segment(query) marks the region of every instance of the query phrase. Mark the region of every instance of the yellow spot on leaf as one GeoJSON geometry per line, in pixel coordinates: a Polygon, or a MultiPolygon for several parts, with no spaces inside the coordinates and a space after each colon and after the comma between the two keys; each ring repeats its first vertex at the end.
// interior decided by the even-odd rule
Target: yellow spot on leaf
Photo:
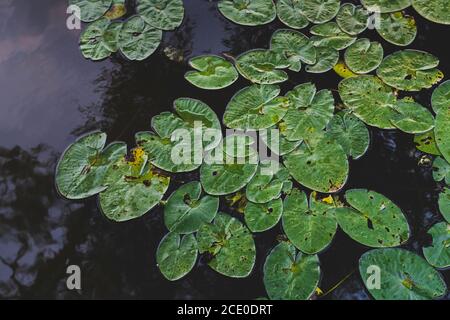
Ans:
{"type": "Polygon", "coordinates": [[[333,68],[336,73],[337,74],[343,78],[348,78],[352,77],[357,76],[356,74],[351,71],[343,61],[340,61],[339,63],[334,66],[334,68],[333,68]]]}
{"type": "Polygon", "coordinates": [[[331,205],[332,204],[334,203],[333,197],[330,195],[327,197],[322,199],[322,202],[324,202],[331,205]]]}

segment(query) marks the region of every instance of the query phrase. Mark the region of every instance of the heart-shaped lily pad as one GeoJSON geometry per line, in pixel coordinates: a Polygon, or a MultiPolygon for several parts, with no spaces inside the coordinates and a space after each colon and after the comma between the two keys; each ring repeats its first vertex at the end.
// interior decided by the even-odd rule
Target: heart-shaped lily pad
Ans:
{"type": "Polygon", "coordinates": [[[434,160],[433,165],[433,177],[436,182],[445,181],[446,185],[450,185],[450,165],[446,160],[441,157],[438,157],[434,160]]]}
{"type": "Polygon", "coordinates": [[[80,20],[84,22],[91,22],[96,20],[103,16],[108,10],[111,6],[113,0],[69,0],[69,5],[73,5],[77,6],[80,10],[80,20]]]}
{"type": "Polygon", "coordinates": [[[190,272],[196,263],[198,252],[198,246],[194,235],[192,234],[182,236],[176,233],[168,233],[161,241],[158,247],[156,255],[156,261],[161,272],[166,279],[170,281],[175,281],[181,279],[190,272]]]}
{"type": "Polygon", "coordinates": [[[446,268],[450,267],[450,226],[447,222],[442,222],[434,225],[427,233],[431,236],[433,240],[432,245],[423,247],[423,253],[427,261],[433,266],[437,268],[446,268]]]}
{"type": "Polygon", "coordinates": [[[348,190],[345,195],[347,202],[354,208],[337,208],[333,210],[340,227],[353,239],[358,242],[370,247],[391,247],[398,246],[406,242],[409,238],[410,233],[408,223],[400,208],[390,200],[384,196],[376,192],[362,189],[356,189],[352,190],[348,190]]]}
{"type": "Polygon", "coordinates": [[[111,48],[111,33],[108,33],[111,23],[107,18],[102,18],[87,26],[87,27],[82,33],[80,37],[80,48],[81,52],[85,58],[90,59],[96,61],[104,59],[110,56],[113,51],[111,48]]]}
{"type": "Polygon", "coordinates": [[[309,22],[306,17],[302,14],[300,6],[300,1],[296,0],[278,0],[276,3],[276,7],[278,18],[287,26],[294,29],[300,29],[304,28],[308,26],[309,22]]]}
{"type": "Polygon", "coordinates": [[[299,5],[302,13],[311,23],[319,24],[327,22],[333,19],[337,14],[340,8],[340,0],[302,0],[304,1],[299,1],[299,5]]]}
{"type": "Polygon", "coordinates": [[[356,37],[350,35],[346,33],[340,29],[336,22],[333,21],[311,27],[310,31],[313,35],[309,40],[317,47],[328,47],[333,48],[337,50],[341,50],[346,48],[356,41],[356,37]]]}
{"type": "Polygon", "coordinates": [[[317,255],[307,255],[297,252],[296,248],[291,244],[287,242],[280,242],[269,254],[266,259],[264,266],[264,283],[266,291],[270,299],[275,300],[307,300],[314,294],[320,279],[320,269],[319,260],[317,255]]]}
{"type": "Polygon", "coordinates": [[[380,300],[427,300],[442,297],[446,292],[446,285],[440,274],[421,257],[407,250],[394,248],[378,249],[372,250],[364,254],[360,259],[359,264],[359,268],[362,279],[368,290],[375,299],[380,300]],[[374,277],[374,267],[379,268],[379,277],[374,277]],[[373,279],[378,278],[380,282],[378,287],[373,279]]]}
{"type": "Polygon", "coordinates": [[[438,23],[443,24],[450,25],[450,3],[446,0],[412,0],[412,4],[414,8],[420,15],[429,20],[438,23]]]}
{"type": "Polygon", "coordinates": [[[199,230],[197,234],[198,245],[200,253],[204,253],[208,255],[209,260],[208,264],[211,268],[219,273],[229,277],[238,278],[243,278],[248,276],[251,272],[255,264],[256,252],[255,244],[252,236],[248,229],[238,220],[224,213],[219,213],[216,217],[213,223],[203,225],[199,230]]]}
{"type": "Polygon", "coordinates": [[[344,3],[341,7],[336,17],[336,21],[341,30],[345,32],[350,35],[357,35],[361,33],[367,29],[368,25],[369,14],[366,9],[361,6],[356,6],[350,3],[344,3]]]}
{"type": "Polygon", "coordinates": [[[272,21],[276,18],[276,8],[274,2],[271,0],[220,0],[218,4],[218,9],[226,18],[237,24],[249,26],[254,26],[266,24],[272,21]]]}
{"type": "Polygon", "coordinates": [[[314,254],[320,252],[329,246],[337,230],[337,223],[334,214],[331,210],[334,206],[317,198],[315,192],[311,193],[309,204],[306,196],[304,192],[294,188],[284,201],[284,209],[282,218],[283,228],[289,240],[301,251],[308,254],[314,254]]]}
{"type": "Polygon", "coordinates": [[[400,90],[409,91],[420,91],[421,89],[428,88],[442,80],[443,76],[442,72],[435,68],[438,66],[439,62],[438,58],[426,52],[416,50],[406,49],[408,50],[398,51],[385,58],[377,70],[377,75],[387,84],[400,90]]]}
{"type": "Polygon", "coordinates": [[[435,136],[437,145],[442,155],[447,162],[450,162],[450,129],[449,131],[450,125],[450,106],[446,107],[448,108],[443,108],[438,111],[436,115],[435,124],[435,136]]]}
{"type": "Polygon", "coordinates": [[[105,190],[107,185],[105,181],[109,168],[115,164],[117,160],[125,156],[127,152],[127,146],[123,143],[113,143],[105,148],[106,134],[99,132],[94,132],[80,138],[66,149],[59,161],[56,170],[56,186],[60,194],[69,199],[84,199],[105,190]]]}
{"type": "Polygon", "coordinates": [[[345,62],[349,69],[353,72],[359,74],[365,74],[370,72],[376,69],[381,63],[384,55],[384,51],[382,45],[378,42],[371,42],[369,39],[363,38],[358,40],[350,46],[348,48],[345,53],[345,62]]]}
{"type": "Polygon", "coordinates": [[[186,80],[195,86],[203,89],[212,90],[222,89],[231,85],[238,79],[238,73],[233,65],[233,64],[221,57],[212,55],[207,55],[203,56],[200,56],[193,58],[189,61],[189,65],[198,71],[188,71],[185,75],[186,80]]]}
{"type": "Polygon", "coordinates": [[[270,201],[266,203],[259,203],[248,202],[244,213],[245,221],[249,229],[253,232],[262,232],[270,229],[276,225],[279,221],[282,215],[283,211],[283,201],[279,198],[270,201]]]}
{"type": "Polygon", "coordinates": [[[425,133],[415,135],[414,140],[415,145],[417,149],[423,152],[434,155],[441,155],[436,143],[435,138],[434,130],[431,130],[425,133]]]}
{"type": "Polygon", "coordinates": [[[393,125],[402,131],[408,133],[412,134],[423,133],[433,129],[434,125],[434,118],[430,111],[419,104],[415,102],[404,99],[398,101],[394,109],[398,112],[391,121],[393,125]]]}
{"type": "Polygon", "coordinates": [[[382,38],[391,43],[400,46],[407,46],[412,43],[415,39],[417,35],[417,28],[415,20],[413,16],[409,16],[402,12],[396,12],[392,13],[384,13],[379,16],[379,21],[376,25],[376,29],[382,38]]]}
{"type": "Polygon", "coordinates": [[[286,125],[282,120],[274,126],[266,130],[264,130],[259,133],[262,141],[266,144],[271,151],[281,156],[289,153],[298,147],[302,142],[302,140],[294,141],[288,141],[285,135],[286,125]]]}
{"type": "Polygon", "coordinates": [[[432,95],[432,107],[435,113],[437,113],[441,110],[450,108],[450,80],[448,80],[440,84],[434,91],[432,95]]]}
{"type": "Polygon", "coordinates": [[[446,187],[443,191],[440,192],[438,201],[439,209],[440,212],[448,223],[450,223],[450,188],[446,187]]]}
{"type": "Polygon", "coordinates": [[[203,223],[208,223],[212,221],[216,215],[219,205],[219,198],[207,195],[201,197],[202,191],[201,182],[193,181],[182,186],[172,193],[167,202],[164,208],[164,221],[169,231],[181,234],[189,234],[197,231],[203,223]]]}
{"type": "Polygon", "coordinates": [[[361,3],[370,11],[380,13],[386,13],[398,11],[402,10],[410,6],[411,4],[411,0],[361,0],[361,3]]]}
{"type": "Polygon", "coordinates": [[[137,0],[137,11],[144,20],[148,24],[155,28],[163,30],[173,30],[181,25],[184,17],[184,8],[182,0],[137,0]]]}
{"type": "Polygon", "coordinates": [[[306,66],[305,70],[310,73],[324,73],[332,69],[338,63],[339,59],[339,51],[333,48],[329,47],[317,47],[316,50],[317,56],[315,65],[310,65],[306,66]]]}

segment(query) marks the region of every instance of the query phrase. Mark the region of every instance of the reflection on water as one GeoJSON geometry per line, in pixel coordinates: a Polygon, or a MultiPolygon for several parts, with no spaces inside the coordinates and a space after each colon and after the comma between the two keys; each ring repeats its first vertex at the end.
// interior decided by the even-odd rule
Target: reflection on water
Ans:
{"type": "MultiPolygon", "coordinates": [[[[181,28],[165,35],[162,48],[145,62],[126,62],[120,56],[98,63],[83,60],[77,46],[78,32],[65,29],[65,0],[0,0],[0,94],[2,98],[0,124],[0,297],[53,298],[164,298],[175,299],[222,298],[254,298],[265,295],[262,279],[262,266],[266,255],[276,243],[276,238],[281,232],[280,227],[255,236],[258,256],[255,270],[248,279],[226,279],[207,267],[204,259],[200,258],[194,271],[185,278],[174,283],[164,280],[158,271],[154,255],[159,241],[166,232],[160,208],[137,220],[121,224],[109,222],[100,213],[94,198],[81,202],[65,201],[56,194],[53,184],[53,175],[56,162],[63,149],[79,135],[94,129],[106,130],[110,140],[123,140],[132,145],[134,132],[149,129],[151,116],[170,108],[174,99],[185,96],[201,99],[207,103],[221,116],[228,101],[235,92],[247,83],[242,78],[229,88],[215,92],[194,88],[183,79],[189,57],[208,52],[218,54],[225,52],[235,56],[248,49],[266,46],[273,30],[282,26],[278,23],[256,28],[238,27],[228,22],[218,14],[214,3],[206,0],[185,0],[187,16],[181,28]],[[67,291],[65,270],[69,264],[79,264],[82,270],[82,290],[78,292],[67,291]]],[[[436,206],[438,188],[432,180],[430,168],[416,165],[423,154],[416,152],[410,136],[397,132],[372,130],[372,144],[368,154],[362,159],[352,162],[348,188],[368,188],[381,192],[396,202],[406,213],[414,235],[407,247],[417,252],[429,240],[424,234],[429,227],[441,219],[436,206]]],[[[323,273],[321,287],[324,292],[351,273],[355,272],[341,286],[326,297],[336,299],[368,299],[357,270],[358,257],[367,250],[339,231],[331,248],[320,255],[323,273]]],[[[429,38],[421,36],[415,44],[415,48],[429,50],[443,59],[450,56],[449,49],[440,47],[440,37],[448,31],[443,27],[419,21],[419,30],[433,36],[429,38]]],[[[313,81],[321,88],[336,88],[339,79],[335,74],[313,75],[302,72],[290,75],[290,81],[282,86],[285,92],[300,82],[313,81]]],[[[198,178],[195,173],[176,177],[178,183],[198,178]]],[[[429,93],[414,96],[426,105],[430,98],[429,93]]],[[[449,63],[442,60],[444,73],[450,74],[449,63]]],[[[386,53],[397,49],[386,45],[386,53]]],[[[220,210],[230,212],[223,202],[220,210]]],[[[450,274],[447,270],[444,274],[449,283],[450,274]]]]}

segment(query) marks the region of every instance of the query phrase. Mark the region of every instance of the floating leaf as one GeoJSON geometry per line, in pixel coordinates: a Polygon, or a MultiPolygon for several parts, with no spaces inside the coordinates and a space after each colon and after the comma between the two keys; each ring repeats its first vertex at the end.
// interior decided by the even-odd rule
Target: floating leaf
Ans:
{"type": "Polygon", "coordinates": [[[393,125],[402,131],[408,133],[412,134],[423,133],[433,129],[434,125],[434,118],[430,111],[418,103],[409,101],[405,99],[398,101],[395,107],[395,109],[398,113],[391,121],[393,125]]]}
{"type": "Polygon", "coordinates": [[[283,186],[287,179],[286,176],[288,176],[287,169],[277,162],[272,160],[262,160],[256,174],[248,184],[246,188],[246,196],[249,201],[256,203],[266,203],[279,197],[281,194],[283,186]]]}
{"type": "Polygon", "coordinates": [[[415,20],[413,16],[406,15],[402,12],[397,12],[393,13],[384,13],[379,16],[379,21],[376,25],[376,29],[382,38],[391,43],[400,46],[407,46],[412,43],[415,39],[417,35],[417,28],[415,20]]]}
{"type": "Polygon", "coordinates": [[[340,8],[340,0],[302,0],[304,1],[299,1],[299,5],[302,13],[311,23],[319,24],[327,22],[333,19],[337,14],[340,8]]]}
{"type": "Polygon", "coordinates": [[[447,0],[412,0],[412,4],[415,10],[422,16],[430,21],[442,24],[450,25],[450,6],[447,0]]]}
{"type": "Polygon", "coordinates": [[[102,17],[108,10],[111,6],[113,0],[69,0],[69,5],[74,5],[78,7],[80,11],[80,20],[84,22],[91,22],[96,20],[102,17]]]}
{"type": "Polygon", "coordinates": [[[315,64],[306,66],[305,70],[310,73],[324,73],[332,69],[338,63],[339,59],[339,52],[335,49],[328,47],[317,47],[316,50],[317,55],[317,59],[315,64]]]}
{"type": "Polygon", "coordinates": [[[308,26],[309,22],[305,16],[301,12],[300,1],[296,0],[278,0],[276,4],[277,15],[281,22],[282,22],[289,27],[295,29],[300,29],[304,28],[308,26]]]}
{"type": "Polygon", "coordinates": [[[148,24],[155,28],[163,30],[173,30],[181,25],[184,17],[184,8],[182,0],[137,0],[137,11],[147,24],[148,24]]]}
{"type": "Polygon", "coordinates": [[[368,290],[375,299],[380,300],[426,300],[442,297],[446,292],[446,285],[440,274],[421,257],[407,250],[394,248],[387,249],[378,249],[372,250],[364,254],[360,259],[359,264],[359,268],[362,279],[368,290]],[[380,282],[380,287],[369,285],[373,280],[373,266],[378,267],[381,273],[380,282]]]}
{"type": "Polygon", "coordinates": [[[245,221],[249,229],[253,232],[262,232],[270,229],[276,225],[279,221],[282,215],[283,211],[283,204],[282,199],[278,198],[265,203],[257,204],[259,203],[248,202],[244,212],[245,221]]]}
{"type": "Polygon", "coordinates": [[[276,18],[276,7],[272,0],[220,0],[218,4],[218,9],[225,17],[233,22],[241,25],[252,26],[261,25],[269,23],[276,18]]]}
{"type": "Polygon", "coordinates": [[[198,246],[194,235],[192,234],[182,236],[175,233],[168,233],[161,241],[158,247],[156,255],[156,261],[161,272],[168,281],[175,281],[181,279],[190,272],[196,263],[198,252],[198,246]]]}
{"type": "Polygon", "coordinates": [[[251,272],[255,263],[256,253],[255,244],[251,234],[247,228],[238,220],[224,213],[219,213],[212,224],[204,224],[197,233],[197,237],[200,254],[205,253],[211,256],[211,260],[207,263],[211,268],[219,273],[229,277],[238,278],[243,278],[248,276],[251,272]]]}
{"type": "Polygon", "coordinates": [[[203,223],[208,223],[212,221],[216,215],[219,205],[219,198],[207,195],[201,197],[202,190],[200,182],[194,181],[182,186],[171,194],[164,208],[164,221],[169,231],[181,234],[189,234],[197,231],[203,223]]]}
{"type": "Polygon", "coordinates": [[[439,65],[439,60],[434,56],[426,52],[407,49],[408,50],[398,51],[385,58],[377,70],[377,75],[387,84],[400,90],[409,91],[420,91],[421,89],[428,88],[442,80],[443,76],[442,72],[435,68],[439,65]]]}
{"type": "Polygon", "coordinates": [[[441,155],[436,143],[435,138],[434,130],[431,130],[425,133],[415,135],[414,140],[415,145],[417,149],[423,152],[434,155],[441,155]]]}
{"type": "Polygon", "coordinates": [[[341,50],[346,48],[355,42],[356,38],[342,31],[339,27],[336,22],[329,22],[322,24],[313,26],[310,31],[313,35],[309,40],[317,47],[327,47],[332,48],[337,50],[341,50]]]}
{"type": "Polygon", "coordinates": [[[450,165],[446,160],[441,157],[438,157],[434,160],[433,165],[433,177],[436,182],[445,181],[446,185],[450,185],[450,165]]]}
{"type": "Polygon", "coordinates": [[[320,278],[320,269],[318,255],[306,255],[296,251],[295,247],[291,244],[286,242],[280,242],[270,253],[267,257],[264,266],[264,283],[266,291],[270,299],[275,300],[307,300],[313,295],[318,285],[320,278]]]}
{"type": "Polygon", "coordinates": [[[345,63],[346,62],[340,61],[333,67],[333,69],[336,73],[336,74],[345,79],[346,78],[357,76],[357,74],[351,71],[345,63]]]}
{"type": "Polygon", "coordinates": [[[113,51],[109,45],[108,38],[108,30],[110,25],[110,21],[106,18],[102,18],[87,26],[87,27],[82,33],[80,37],[80,49],[82,53],[85,58],[90,59],[96,61],[104,59],[110,56],[113,51]]]}
{"type": "Polygon", "coordinates": [[[447,222],[450,223],[450,188],[446,187],[439,195],[438,204],[439,206],[439,210],[447,222]]]}
{"type": "Polygon", "coordinates": [[[222,89],[231,85],[238,79],[238,74],[233,64],[221,57],[210,55],[206,55],[204,56],[200,56],[193,58],[189,61],[189,65],[198,71],[188,71],[185,75],[186,80],[195,86],[203,89],[212,90],[222,89]]]}
{"type": "Polygon", "coordinates": [[[450,80],[447,80],[437,87],[434,91],[432,95],[432,107],[435,113],[437,113],[441,110],[449,109],[450,105],[450,80]]]}
{"type": "MultiPolygon", "coordinates": [[[[256,141],[254,136],[238,131],[225,137],[224,142],[223,150],[224,154],[230,157],[243,159],[246,158],[257,159],[258,155],[256,148],[256,141]]],[[[217,152],[221,149],[217,148],[214,152],[217,152]]]]}
{"type": "Polygon", "coordinates": [[[380,13],[386,13],[398,11],[402,10],[410,6],[411,4],[411,0],[361,0],[361,3],[370,11],[380,13]]]}
{"type": "Polygon", "coordinates": [[[372,42],[368,39],[363,38],[359,39],[348,48],[345,53],[345,61],[346,65],[350,68],[350,70],[358,74],[365,74],[370,72],[376,69],[381,63],[383,59],[384,53],[383,47],[380,43],[376,42],[372,42]]]}
{"type": "Polygon", "coordinates": [[[311,193],[309,204],[306,196],[304,192],[294,188],[284,201],[284,210],[282,219],[283,229],[289,240],[301,251],[308,254],[314,254],[320,252],[329,246],[337,230],[337,223],[333,213],[329,210],[334,207],[316,198],[315,192],[311,193]]]}
{"type": "Polygon", "coordinates": [[[361,33],[367,29],[368,25],[369,13],[361,6],[356,6],[350,3],[344,3],[341,7],[336,17],[336,21],[339,27],[345,32],[350,35],[357,35],[361,33]]]}
{"type": "Polygon", "coordinates": [[[125,0],[112,0],[112,4],[109,10],[105,13],[105,17],[109,19],[110,20],[115,20],[120,18],[126,15],[127,11],[126,7],[125,0]]]}
{"type": "Polygon", "coordinates": [[[408,223],[400,208],[390,200],[384,196],[376,192],[362,189],[355,189],[353,190],[348,190],[345,195],[347,202],[354,208],[336,208],[334,212],[339,225],[352,239],[369,247],[391,247],[398,246],[405,243],[409,238],[410,233],[408,223]]]}
{"type": "Polygon", "coordinates": [[[269,148],[273,152],[281,156],[289,153],[298,147],[302,142],[302,140],[295,141],[291,141],[287,140],[284,134],[285,133],[286,125],[282,120],[274,126],[266,130],[259,132],[260,136],[262,140],[269,148]]]}
{"type": "Polygon", "coordinates": [[[66,149],[60,159],[56,169],[56,186],[60,194],[69,199],[84,199],[105,190],[106,188],[105,178],[110,167],[119,159],[126,155],[127,149],[126,144],[117,142],[111,144],[105,148],[106,134],[99,132],[94,132],[80,138],[66,149]]]}
{"type": "Polygon", "coordinates": [[[431,236],[433,240],[432,244],[423,248],[423,253],[427,261],[433,266],[437,268],[446,268],[450,267],[450,226],[447,222],[442,222],[434,225],[427,233],[431,236]]]}
{"type": "Polygon", "coordinates": [[[450,106],[446,107],[448,108],[443,108],[439,110],[436,116],[435,123],[435,136],[437,145],[442,155],[448,163],[450,160],[450,129],[449,131],[450,125],[450,106]]]}
{"type": "Polygon", "coordinates": [[[115,53],[119,50],[120,38],[121,31],[123,27],[123,23],[119,21],[115,21],[110,23],[103,36],[104,44],[108,50],[115,53]]]}

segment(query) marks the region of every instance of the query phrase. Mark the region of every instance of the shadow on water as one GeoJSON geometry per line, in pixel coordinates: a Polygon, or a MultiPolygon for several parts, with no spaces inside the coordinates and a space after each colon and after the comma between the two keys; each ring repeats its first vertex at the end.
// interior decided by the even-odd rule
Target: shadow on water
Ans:
{"type": "MultiPolygon", "coordinates": [[[[174,282],[165,280],[156,267],[155,254],[158,243],[166,232],[160,207],[135,221],[119,224],[110,222],[99,213],[95,198],[80,202],[65,201],[57,195],[53,183],[56,162],[63,149],[79,135],[98,128],[107,132],[109,139],[126,141],[132,148],[136,131],[149,130],[151,117],[171,108],[173,99],[184,96],[199,99],[207,103],[221,116],[231,96],[248,83],[242,78],[229,88],[215,92],[196,89],[183,79],[189,57],[205,53],[237,55],[252,48],[266,47],[273,31],[283,26],[277,21],[267,26],[252,28],[239,27],[227,21],[218,14],[214,2],[198,0],[185,1],[187,17],[179,30],[165,34],[163,45],[152,57],[143,62],[128,62],[118,55],[99,64],[83,60],[76,45],[79,32],[65,29],[65,4],[55,0],[44,0],[39,6],[24,0],[0,2],[1,29],[0,44],[0,92],[2,96],[0,142],[0,298],[69,298],[236,299],[266,296],[262,281],[262,268],[266,255],[275,244],[282,231],[280,226],[261,234],[255,234],[257,261],[254,272],[246,279],[231,279],[223,277],[208,268],[202,257],[187,278],[174,282]],[[77,263],[82,268],[82,289],[79,293],[66,290],[66,266],[77,263]]],[[[400,206],[408,217],[413,236],[405,247],[419,253],[423,244],[427,244],[426,230],[441,219],[437,206],[438,186],[432,181],[431,168],[417,165],[422,154],[415,149],[411,136],[399,132],[371,129],[372,143],[369,152],[362,159],[351,162],[350,177],[346,188],[368,188],[384,194],[400,206]]],[[[339,299],[368,299],[357,270],[359,256],[368,250],[339,231],[333,243],[320,257],[322,268],[321,288],[326,291],[351,273],[350,278],[324,298],[339,299]]],[[[450,75],[449,48],[443,46],[442,41],[448,33],[446,27],[428,23],[416,15],[420,35],[411,47],[429,51],[442,59],[441,70],[450,75]]],[[[316,83],[319,88],[336,88],[340,78],[333,73],[311,75],[303,71],[297,74],[290,73],[290,81],[282,86],[284,93],[297,84],[309,81],[316,83]]],[[[198,178],[198,172],[175,177],[170,192],[181,183],[198,178]]],[[[419,101],[428,106],[431,91],[413,95],[419,101]]],[[[387,54],[399,49],[382,42],[387,54]]],[[[241,218],[221,202],[221,210],[241,218]]],[[[363,36],[380,40],[374,32],[367,32],[363,36]]],[[[450,271],[443,271],[446,281],[450,283],[450,271]]]]}

